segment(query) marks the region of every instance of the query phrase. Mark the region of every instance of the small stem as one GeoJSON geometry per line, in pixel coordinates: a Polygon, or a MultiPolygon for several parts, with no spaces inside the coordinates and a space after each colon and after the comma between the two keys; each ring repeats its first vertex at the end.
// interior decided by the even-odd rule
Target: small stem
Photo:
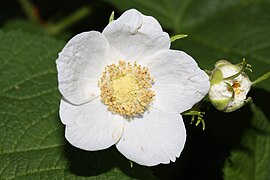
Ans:
{"type": "Polygon", "coordinates": [[[114,12],[113,10],[109,18],[109,23],[113,21],[114,19],[114,12]]]}
{"type": "Polygon", "coordinates": [[[228,90],[232,92],[232,95],[231,99],[233,99],[235,95],[235,93],[234,89],[232,85],[226,82],[224,83],[228,86],[228,90]]]}
{"type": "Polygon", "coordinates": [[[202,119],[201,123],[202,121],[202,129],[205,130],[205,125],[206,127],[204,120],[202,119]]]}
{"type": "Polygon", "coordinates": [[[19,0],[19,2],[24,12],[31,22],[35,23],[36,24],[40,24],[40,20],[39,17],[38,17],[36,12],[37,12],[34,5],[32,4],[30,0],[19,0]]]}
{"type": "Polygon", "coordinates": [[[130,167],[133,168],[133,162],[132,161],[128,161],[130,162],[130,167]]]}
{"type": "Polygon", "coordinates": [[[69,27],[90,14],[91,10],[89,7],[83,7],[81,8],[70,15],[59,22],[57,23],[48,23],[48,27],[47,25],[46,29],[49,35],[55,35],[59,34],[69,27]]]}
{"type": "Polygon", "coordinates": [[[245,71],[246,68],[249,68],[250,70],[249,66],[250,67],[250,65],[248,65],[245,59],[243,59],[242,63],[237,64],[237,66],[241,65],[242,66],[239,72],[233,75],[226,78],[223,78],[223,80],[229,80],[233,79],[237,77],[244,71],[245,71]]]}
{"type": "Polygon", "coordinates": [[[211,74],[212,76],[213,71],[205,69],[204,68],[205,73],[210,76],[211,74]]]}
{"type": "Polygon", "coordinates": [[[179,35],[175,35],[170,38],[171,43],[177,40],[187,37],[189,35],[183,34],[177,34],[179,35]]]}
{"type": "Polygon", "coordinates": [[[249,97],[244,101],[244,105],[248,103],[252,103],[253,101],[251,97],[249,97]]]}
{"type": "Polygon", "coordinates": [[[197,116],[205,113],[203,112],[193,110],[189,110],[184,112],[183,111],[182,115],[188,115],[197,116]]]}
{"type": "Polygon", "coordinates": [[[261,76],[252,82],[252,85],[255,85],[260,82],[264,80],[265,80],[270,77],[270,71],[265,74],[261,76]]]}
{"type": "Polygon", "coordinates": [[[184,112],[183,111],[182,115],[187,115],[192,117],[190,124],[192,124],[195,120],[195,116],[198,118],[196,118],[197,120],[195,125],[198,126],[201,122],[202,124],[202,129],[205,130],[205,123],[203,117],[203,115],[206,113],[199,111],[193,110],[189,110],[184,112]]]}

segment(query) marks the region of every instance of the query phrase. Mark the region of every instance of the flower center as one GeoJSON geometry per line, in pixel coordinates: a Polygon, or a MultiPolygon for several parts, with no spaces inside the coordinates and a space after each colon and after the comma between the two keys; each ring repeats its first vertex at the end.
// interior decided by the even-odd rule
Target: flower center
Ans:
{"type": "MultiPolygon", "coordinates": [[[[233,81],[232,87],[234,92],[237,94],[240,94],[243,90],[240,89],[241,86],[239,82],[235,80],[236,81],[233,81]]],[[[228,90],[231,91],[230,87],[228,90]]]]}
{"type": "Polygon", "coordinates": [[[102,100],[108,107],[111,112],[129,116],[133,116],[141,114],[149,107],[149,104],[153,99],[155,95],[153,90],[151,90],[153,82],[153,80],[150,76],[149,71],[147,67],[142,67],[136,63],[132,64],[130,62],[126,63],[125,61],[119,61],[117,65],[113,64],[106,66],[101,78],[98,83],[101,90],[101,94],[100,95],[102,100]]]}

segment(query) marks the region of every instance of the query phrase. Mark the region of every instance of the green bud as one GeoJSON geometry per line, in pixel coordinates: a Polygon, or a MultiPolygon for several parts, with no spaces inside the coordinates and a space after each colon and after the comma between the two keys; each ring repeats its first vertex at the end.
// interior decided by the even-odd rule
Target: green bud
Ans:
{"type": "Polygon", "coordinates": [[[251,100],[251,99],[246,97],[251,87],[252,83],[247,75],[244,71],[246,69],[250,69],[251,66],[247,64],[245,60],[241,63],[237,65],[232,64],[229,62],[224,60],[220,60],[215,64],[215,68],[210,76],[210,85],[209,98],[212,104],[219,110],[225,112],[230,112],[234,111],[238,109],[251,100]]]}

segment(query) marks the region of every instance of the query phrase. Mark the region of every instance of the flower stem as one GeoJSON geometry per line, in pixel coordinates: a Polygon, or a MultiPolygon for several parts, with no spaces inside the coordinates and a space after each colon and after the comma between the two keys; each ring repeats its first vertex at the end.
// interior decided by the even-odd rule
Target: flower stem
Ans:
{"type": "Polygon", "coordinates": [[[37,9],[31,2],[30,0],[21,0],[17,1],[19,2],[24,12],[31,22],[35,23],[36,24],[41,24],[37,9]]]}
{"type": "Polygon", "coordinates": [[[89,15],[91,13],[91,9],[87,6],[81,8],[76,11],[59,22],[55,23],[51,22],[49,22],[46,28],[48,34],[52,35],[56,35],[59,34],[72,25],[82,19],[89,15]]]}
{"type": "Polygon", "coordinates": [[[260,82],[264,80],[265,80],[270,77],[270,71],[267,72],[267,73],[261,76],[252,82],[252,85],[255,85],[260,82]]]}

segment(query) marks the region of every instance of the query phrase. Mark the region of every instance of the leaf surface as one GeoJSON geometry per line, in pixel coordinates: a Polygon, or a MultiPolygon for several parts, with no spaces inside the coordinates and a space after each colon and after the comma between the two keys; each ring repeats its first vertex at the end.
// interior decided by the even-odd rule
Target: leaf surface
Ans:
{"type": "Polygon", "coordinates": [[[270,178],[270,173],[269,169],[270,165],[270,123],[261,110],[253,104],[251,105],[254,116],[252,119],[252,128],[247,131],[242,139],[241,149],[235,150],[232,151],[230,157],[226,160],[225,166],[223,170],[224,174],[224,179],[233,180],[241,179],[250,180],[265,180],[270,178]]]}

